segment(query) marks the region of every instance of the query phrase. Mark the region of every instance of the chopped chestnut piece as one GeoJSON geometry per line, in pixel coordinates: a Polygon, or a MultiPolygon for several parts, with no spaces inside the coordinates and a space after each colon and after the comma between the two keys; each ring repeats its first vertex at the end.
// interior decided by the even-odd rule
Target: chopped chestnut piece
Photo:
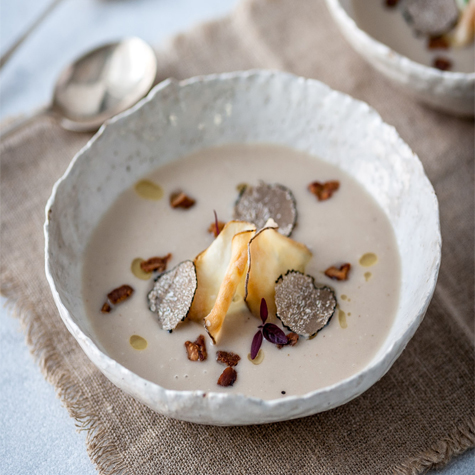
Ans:
{"type": "Polygon", "coordinates": [[[149,273],[154,271],[163,272],[166,270],[168,261],[171,259],[172,255],[170,253],[163,257],[152,257],[147,260],[140,263],[140,267],[144,272],[149,273]]]}
{"type": "Polygon", "coordinates": [[[193,206],[196,202],[196,201],[185,194],[186,193],[180,192],[175,192],[177,193],[172,193],[170,197],[170,205],[174,208],[180,208],[187,209],[193,206]]]}
{"type": "Polygon", "coordinates": [[[216,359],[218,362],[223,363],[229,366],[236,366],[240,360],[240,356],[232,352],[221,351],[217,351],[216,355],[216,359]]]}
{"type": "Polygon", "coordinates": [[[200,336],[194,342],[187,341],[184,343],[187,353],[189,361],[202,361],[206,360],[207,356],[206,346],[205,339],[203,335],[198,335],[200,336]]]}
{"type": "Polygon", "coordinates": [[[443,36],[439,36],[435,37],[431,37],[428,39],[428,43],[427,45],[428,49],[448,49],[450,45],[446,38],[443,36]]]}
{"type": "Polygon", "coordinates": [[[127,285],[123,285],[115,289],[108,293],[106,302],[102,305],[101,312],[104,313],[110,313],[112,310],[114,305],[118,304],[127,299],[133,294],[134,290],[131,286],[127,285]]]}
{"type": "Polygon", "coordinates": [[[297,343],[299,339],[299,335],[297,333],[293,332],[287,334],[287,338],[288,342],[287,345],[291,346],[295,346],[297,343]]]}
{"type": "Polygon", "coordinates": [[[351,268],[351,264],[347,263],[342,265],[338,270],[338,268],[334,266],[330,267],[325,271],[325,275],[330,278],[336,280],[340,280],[340,281],[349,279],[348,278],[348,274],[351,268]]]}
{"type": "Polygon", "coordinates": [[[185,346],[187,353],[188,359],[191,361],[198,361],[199,359],[199,346],[189,341],[185,341],[185,346]]]}
{"type": "Polygon", "coordinates": [[[131,286],[127,285],[122,285],[122,286],[115,289],[110,292],[107,296],[111,304],[115,305],[127,299],[131,296],[134,291],[134,290],[131,286]]]}
{"type": "Polygon", "coordinates": [[[297,343],[299,339],[299,335],[297,333],[293,332],[286,334],[287,340],[287,341],[286,345],[277,345],[277,348],[280,349],[287,345],[290,346],[295,346],[297,343]]]}
{"type": "Polygon", "coordinates": [[[327,200],[332,197],[333,193],[338,190],[340,185],[339,181],[330,181],[322,183],[316,181],[311,183],[308,187],[309,191],[317,197],[319,201],[323,201],[327,200]]]}
{"type": "Polygon", "coordinates": [[[237,378],[237,372],[232,367],[228,366],[219,377],[217,384],[224,387],[232,386],[236,380],[237,378]]]}
{"type": "Polygon", "coordinates": [[[439,57],[438,57],[434,59],[433,66],[438,69],[443,71],[447,71],[451,69],[452,65],[451,61],[445,58],[439,57]]]}
{"type": "Polygon", "coordinates": [[[219,221],[211,223],[209,227],[208,228],[208,232],[214,234],[214,238],[215,236],[216,238],[223,229],[226,223],[219,221]]]}

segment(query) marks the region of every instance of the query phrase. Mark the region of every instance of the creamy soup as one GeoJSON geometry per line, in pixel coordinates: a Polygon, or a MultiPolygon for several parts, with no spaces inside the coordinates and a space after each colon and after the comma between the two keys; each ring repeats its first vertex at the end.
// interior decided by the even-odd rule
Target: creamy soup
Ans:
{"type": "MultiPolygon", "coordinates": [[[[305,153],[275,145],[230,145],[200,151],[159,168],[143,179],[147,182],[126,190],[105,214],[94,232],[86,250],[83,271],[83,295],[86,309],[99,343],[107,354],[142,377],[169,389],[240,393],[265,399],[304,394],[331,385],[351,376],[365,367],[385,340],[397,310],[400,285],[400,260],[393,230],[386,216],[369,194],[353,179],[340,169],[305,153]],[[264,339],[259,357],[251,363],[249,356],[253,336],[262,322],[241,306],[232,305],[224,323],[218,345],[213,345],[202,324],[184,320],[171,334],[160,328],[156,315],[149,310],[147,296],[153,285],[153,278],[131,273],[135,259],[172,254],[168,269],[195,256],[210,245],[215,237],[208,230],[216,211],[220,221],[231,221],[240,183],[256,184],[260,181],[283,184],[292,191],[297,204],[298,220],[290,238],[306,245],[314,253],[305,271],[319,283],[334,288],[339,305],[329,324],[312,339],[300,338],[295,346],[277,347],[264,339]],[[236,367],[237,379],[233,386],[221,387],[216,382],[225,368],[215,360],[217,350],[231,351],[242,357],[236,367]],[[133,286],[134,294],[108,313],[100,312],[107,293],[124,284],[133,286]],[[311,181],[337,180],[341,185],[329,200],[319,202],[307,188],[311,181]],[[208,357],[205,361],[190,361],[185,350],[184,341],[195,341],[200,334],[205,335],[208,357]],[[197,201],[190,209],[173,209],[168,196],[178,188],[197,201]],[[326,269],[344,262],[352,265],[347,281],[332,280],[323,273],[326,269]]],[[[274,316],[273,322],[281,326],[274,316]]]]}
{"type": "Polygon", "coordinates": [[[466,73],[475,72],[475,50],[473,41],[465,47],[455,47],[447,49],[442,48],[428,49],[426,36],[416,34],[411,26],[405,20],[399,8],[385,8],[385,0],[351,0],[351,5],[354,12],[353,16],[359,27],[365,31],[374,38],[399,53],[421,64],[432,67],[435,59],[440,57],[448,59],[452,65],[451,70],[466,73]]]}

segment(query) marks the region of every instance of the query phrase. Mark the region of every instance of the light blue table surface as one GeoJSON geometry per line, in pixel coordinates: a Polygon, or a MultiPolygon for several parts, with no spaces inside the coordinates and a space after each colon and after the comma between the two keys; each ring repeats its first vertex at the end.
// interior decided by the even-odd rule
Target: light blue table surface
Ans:
{"type": "MultiPolygon", "coordinates": [[[[17,50],[0,72],[0,119],[13,115],[28,113],[48,102],[57,76],[68,62],[91,47],[129,35],[137,35],[156,46],[173,34],[186,29],[197,22],[225,15],[234,7],[238,0],[59,0],[58,4],[17,50]]],[[[0,475],[31,475],[92,474],[97,472],[86,454],[84,433],[77,433],[74,421],[62,406],[53,389],[44,379],[30,354],[18,321],[11,316],[11,310],[2,306],[7,302],[2,298],[0,302],[0,395],[0,475]]],[[[0,55],[4,54],[54,0],[0,0],[0,55]]],[[[475,452],[472,450],[455,460],[440,473],[444,475],[466,475],[475,473],[475,452]]]]}

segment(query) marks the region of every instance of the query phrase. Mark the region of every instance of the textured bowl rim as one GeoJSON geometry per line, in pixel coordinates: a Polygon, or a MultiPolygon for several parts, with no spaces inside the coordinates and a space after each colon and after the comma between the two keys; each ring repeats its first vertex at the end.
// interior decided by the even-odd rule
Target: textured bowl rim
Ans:
{"type": "Polygon", "coordinates": [[[44,229],[45,243],[45,272],[55,303],[66,326],[90,359],[102,373],[114,374],[114,384],[126,392],[132,392],[115,382],[124,380],[134,388],[153,392],[154,401],[163,403],[166,408],[171,400],[174,406],[164,414],[177,419],[191,421],[188,417],[180,417],[182,405],[198,407],[204,412],[220,406],[225,402],[227,407],[242,408],[243,402],[253,407],[245,421],[231,424],[217,420],[199,423],[219,425],[240,425],[276,422],[302,417],[333,408],[346,403],[363,393],[384,376],[409,342],[423,319],[435,289],[441,260],[441,240],[438,202],[433,188],[423,169],[422,164],[416,154],[411,152],[413,159],[417,162],[426,191],[431,193],[436,226],[434,239],[435,247],[434,265],[424,287],[424,297],[422,305],[415,311],[413,318],[402,333],[377,360],[373,358],[360,372],[329,386],[298,396],[287,396],[277,399],[267,400],[238,393],[231,394],[198,390],[179,390],[167,389],[137,375],[100,350],[94,341],[85,334],[74,321],[61,299],[51,271],[49,232],[49,210],[53,207],[58,190],[64,184],[79,158],[100,139],[106,129],[115,126],[132,115],[164,89],[171,87],[178,88],[199,82],[204,83],[219,80],[247,79],[257,76],[264,77],[269,80],[276,76],[316,84],[329,93],[338,95],[342,100],[351,101],[360,107],[359,112],[370,115],[383,126],[394,132],[398,146],[411,150],[393,127],[385,123],[377,112],[363,101],[357,100],[346,94],[334,90],[317,80],[302,78],[292,74],[279,71],[265,70],[252,70],[199,76],[181,81],[169,78],[155,86],[149,94],[132,108],[106,121],[100,129],[74,157],[62,177],[54,184],[51,195],[46,204],[44,229]],[[323,409],[309,410],[309,406],[317,406],[331,392],[336,392],[338,397],[327,403],[323,409]],[[368,383],[368,373],[377,373],[377,377],[368,383]],[[301,403],[306,409],[299,413],[293,413],[301,403]],[[288,417],[276,416],[283,413],[282,409],[288,409],[288,417]],[[263,417],[256,423],[256,409],[263,417]]]}
{"type": "Polygon", "coordinates": [[[451,71],[443,71],[417,62],[397,52],[385,44],[375,39],[365,31],[358,27],[355,20],[348,14],[341,4],[341,0],[325,0],[329,10],[338,22],[346,28],[348,32],[357,37],[360,41],[368,50],[372,51],[379,57],[383,57],[396,69],[406,70],[415,76],[422,77],[455,84],[461,82],[465,83],[468,81],[475,83],[475,72],[471,73],[467,73],[451,71]]]}

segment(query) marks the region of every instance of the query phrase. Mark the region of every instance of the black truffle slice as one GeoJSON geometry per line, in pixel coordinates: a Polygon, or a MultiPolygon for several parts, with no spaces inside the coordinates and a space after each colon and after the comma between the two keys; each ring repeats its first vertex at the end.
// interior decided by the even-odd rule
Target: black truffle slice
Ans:
{"type": "Polygon", "coordinates": [[[280,233],[286,236],[290,235],[296,223],[297,217],[296,202],[290,190],[282,185],[278,184],[268,184],[261,182],[256,186],[244,186],[234,208],[234,215],[235,219],[250,222],[256,225],[257,229],[262,229],[266,224],[271,217],[278,224],[280,233]]]}
{"type": "Polygon", "coordinates": [[[149,307],[151,311],[157,314],[160,325],[165,330],[172,331],[179,323],[185,319],[192,304],[197,287],[197,278],[195,266],[192,261],[187,260],[182,262],[172,269],[158,276],[151,291],[148,294],[149,307]]]}
{"type": "Polygon", "coordinates": [[[308,275],[303,274],[297,271],[291,270],[284,275],[279,277],[275,286],[275,294],[276,314],[286,328],[304,337],[312,337],[319,331],[328,324],[336,309],[337,301],[333,290],[327,286],[317,287],[313,277],[308,275]]]}
{"type": "Polygon", "coordinates": [[[451,28],[455,26],[459,16],[459,11],[457,6],[455,0],[403,0],[401,7],[404,16],[406,20],[414,29],[418,33],[431,36],[438,36],[448,32],[451,28]]]}

